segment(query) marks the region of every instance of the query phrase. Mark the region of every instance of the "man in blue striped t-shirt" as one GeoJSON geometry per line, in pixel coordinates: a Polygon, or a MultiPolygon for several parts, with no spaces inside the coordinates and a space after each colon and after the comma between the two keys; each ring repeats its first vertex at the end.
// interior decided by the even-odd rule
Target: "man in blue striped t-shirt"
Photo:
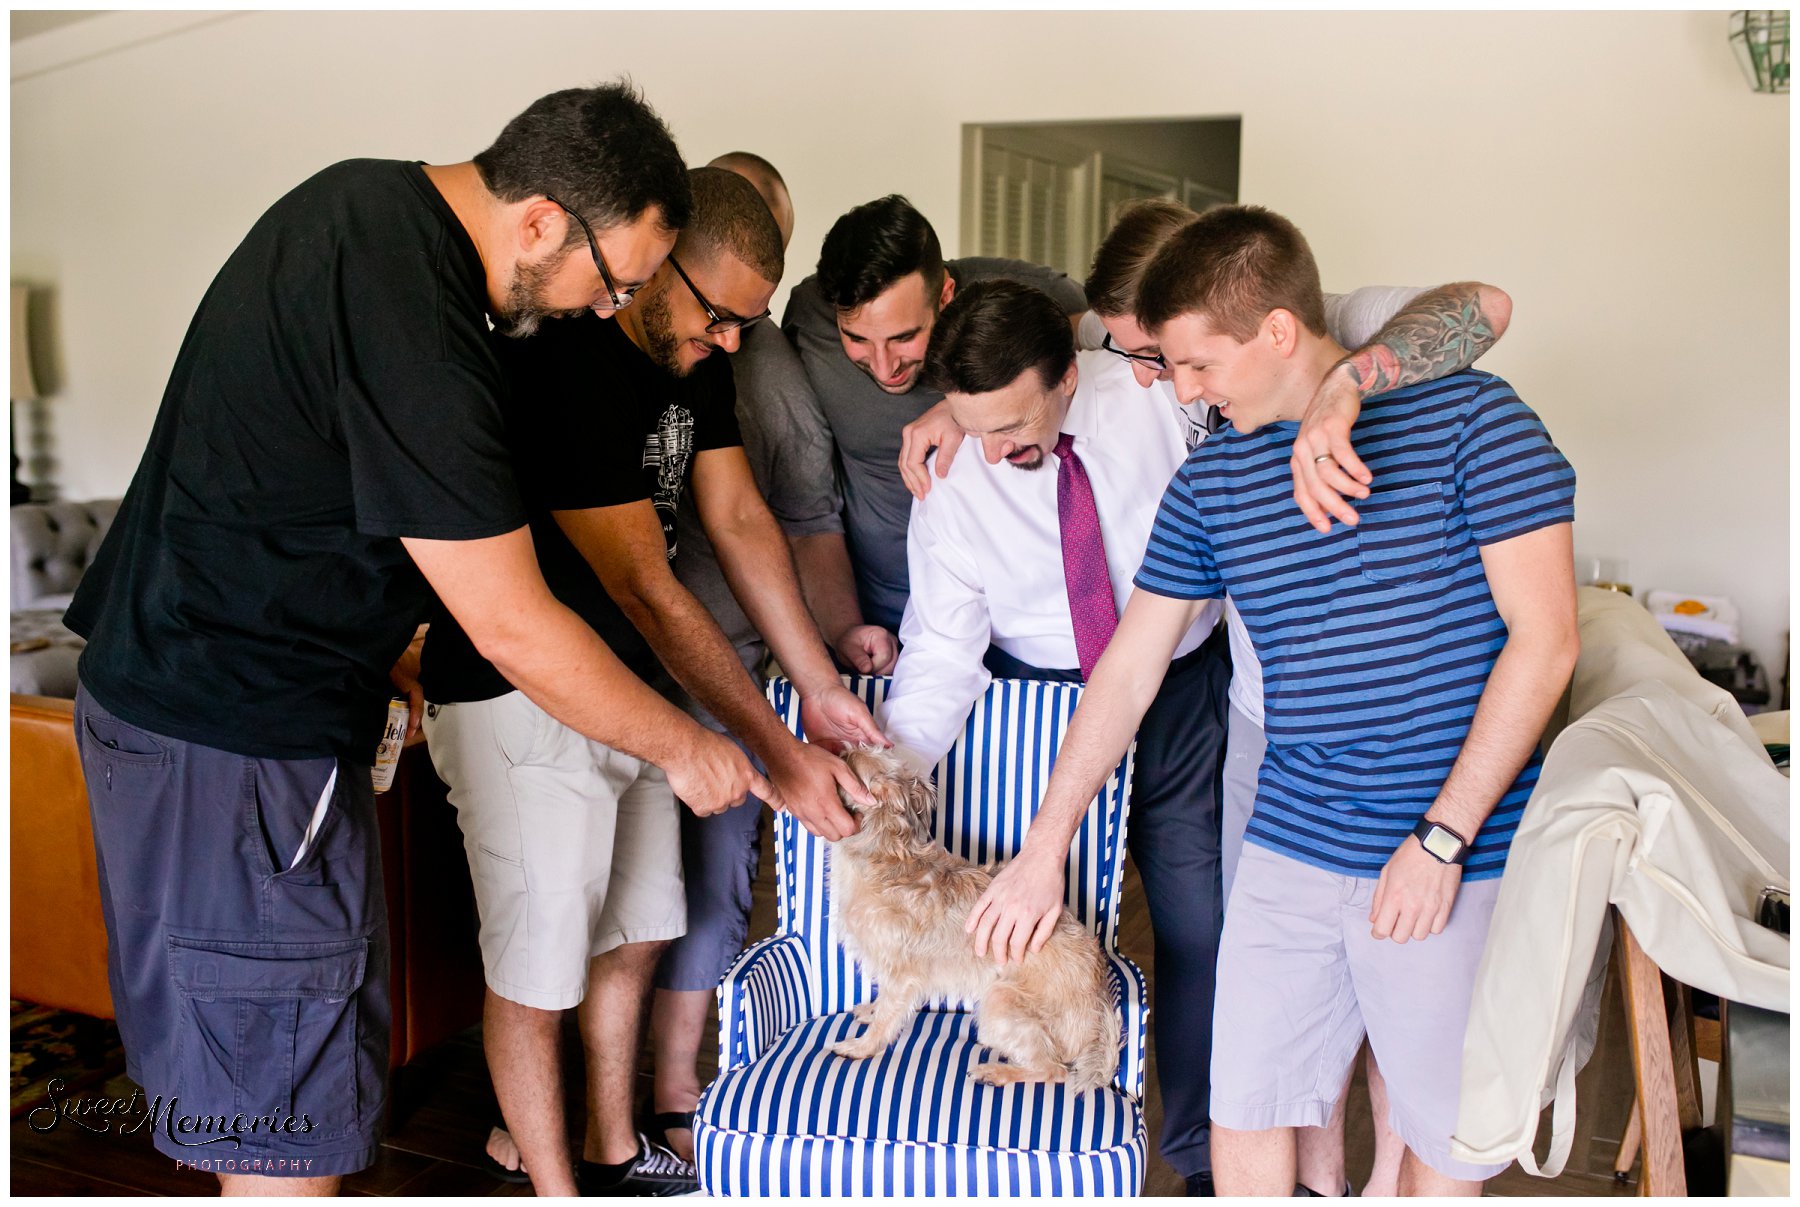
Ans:
{"type": "Polygon", "coordinates": [[[1169,242],[1140,285],[1138,320],[1158,341],[1183,403],[1202,398],[1220,407],[1233,429],[1194,450],[1167,488],[1131,599],[1074,719],[1035,827],[1077,817],[1126,746],[1179,640],[1205,601],[1231,593],[1264,667],[1268,750],[1220,947],[1212,1077],[1213,1165],[1220,1194],[1287,1194],[1294,1185],[1294,1129],[1326,1122],[1365,1030],[1389,1084],[1392,1124],[1408,1146],[1399,1181],[1402,1194],[1472,1194],[1499,1169],[1457,1162],[1450,1150],[1470,994],[1508,845],[1538,772],[1537,741],[1572,669],[1577,649],[1571,542],[1574,474],[1536,417],[1498,377],[1467,371],[1366,399],[1352,436],[1375,481],[1356,526],[1318,533],[1294,507],[1288,463],[1296,424],[1322,377],[1344,354],[1325,332],[1317,265],[1292,223],[1259,207],[1221,207],[1202,216],[1169,242]]]}

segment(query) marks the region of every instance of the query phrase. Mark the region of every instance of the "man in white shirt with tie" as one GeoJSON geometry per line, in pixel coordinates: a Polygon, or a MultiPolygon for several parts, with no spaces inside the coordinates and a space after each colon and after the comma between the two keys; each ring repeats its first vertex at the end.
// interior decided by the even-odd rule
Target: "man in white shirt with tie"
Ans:
{"type": "MultiPolygon", "coordinates": [[[[1040,292],[1010,281],[979,282],[940,321],[949,320],[926,368],[942,367],[951,411],[965,431],[981,440],[982,459],[961,457],[926,499],[915,502],[908,531],[909,573],[916,577],[901,628],[903,647],[881,720],[902,755],[928,774],[960,733],[969,710],[997,672],[983,661],[1001,661],[1011,677],[1036,677],[1048,669],[1079,680],[1080,658],[1071,614],[1058,512],[1059,437],[1066,432],[1093,488],[1117,612],[1139,563],[1163,489],[1185,454],[1174,413],[1159,393],[1139,387],[1126,363],[1104,351],[1076,352],[1065,317],[1060,334],[1046,321],[1055,305],[1040,292]]],[[[1206,611],[1177,649],[1177,660],[1196,651],[1213,629],[1220,609],[1206,611]]]]}
{"type": "MultiPolygon", "coordinates": [[[[1131,586],[1165,485],[1185,456],[1186,444],[1165,390],[1138,385],[1127,362],[1107,351],[1076,352],[1067,316],[1046,294],[1015,282],[993,279],[963,288],[939,318],[925,369],[945,392],[956,422],[981,444],[982,457],[961,456],[912,512],[907,536],[911,591],[900,629],[902,651],[880,721],[903,757],[928,774],[949,748],[993,676],[1079,681],[1097,660],[1131,586]]],[[[1218,774],[1225,737],[1225,702],[1230,670],[1216,604],[1201,615],[1178,648],[1162,692],[1139,730],[1130,841],[1150,907],[1159,952],[1153,1012],[1180,1023],[1159,1031],[1157,1052],[1165,1113],[1169,1119],[1161,1147],[1190,1163],[1182,1175],[1205,1180],[1213,966],[1222,914],[1218,895],[1218,774]]]]}

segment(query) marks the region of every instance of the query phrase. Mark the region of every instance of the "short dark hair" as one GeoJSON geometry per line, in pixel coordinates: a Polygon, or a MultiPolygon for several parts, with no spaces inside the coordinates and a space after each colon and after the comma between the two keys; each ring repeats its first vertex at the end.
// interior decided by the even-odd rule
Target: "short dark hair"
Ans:
{"type": "MultiPolygon", "coordinates": [[[[576,211],[597,229],[634,221],[652,206],[658,208],[664,228],[677,231],[688,223],[691,199],[685,165],[668,128],[628,80],[596,87],[558,91],[541,98],[508,123],[495,142],[473,160],[488,190],[504,202],[512,203],[548,194],[576,211]]],[[[584,238],[577,224],[571,223],[570,243],[584,238]]]]}
{"type": "Polygon", "coordinates": [[[928,385],[947,393],[982,394],[1006,387],[1027,371],[1036,369],[1046,389],[1056,386],[1075,360],[1075,346],[1069,318],[1046,293],[1015,281],[992,279],[977,282],[959,290],[937,321],[929,345],[924,375],[928,385]]]}
{"type": "Polygon", "coordinates": [[[946,272],[938,238],[927,219],[904,197],[896,193],[856,207],[835,221],[824,241],[817,270],[818,285],[827,301],[840,310],[853,310],[873,300],[895,282],[916,271],[922,274],[928,293],[934,302],[946,272]]]}
{"type": "Polygon", "coordinates": [[[785,267],[780,232],[768,205],[751,182],[733,171],[716,167],[701,167],[688,171],[693,200],[691,219],[676,243],[679,254],[702,263],[711,263],[722,253],[729,253],[770,283],[778,283],[785,267]]]}
{"type": "Polygon", "coordinates": [[[1097,248],[1084,290],[1089,307],[1098,315],[1109,317],[1132,315],[1143,274],[1174,233],[1196,218],[1194,210],[1162,197],[1133,201],[1121,209],[1116,222],[1097,248]]]}
{"type": "Polygon", "coordinates": [[[1149,331],[1181,314],[1193,312],[1204,315],[1213,328],[1241,343],[1251,341],[1270,310],[1288,309],[1314,336],[1326,334],[1322,292],[1316,262],[1304,236],[1291,221],[1260,206],[1237,205],[1213,207],[1174,235],[1146,272],[1137,292],[1136,318],[1149,331]]]}

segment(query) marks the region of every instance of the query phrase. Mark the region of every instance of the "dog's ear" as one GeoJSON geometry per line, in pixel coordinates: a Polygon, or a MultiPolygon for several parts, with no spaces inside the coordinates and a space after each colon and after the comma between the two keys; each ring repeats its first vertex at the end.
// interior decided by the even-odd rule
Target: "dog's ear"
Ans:
{"type": "Polygon", "coordinates": [[[922,840],[932,840],[937,811],[937,794],[930,780],[910,772],[901,773],[896,780],[902,787],[904,807],[916,834],[922,840]]]}
{"type": "MultiPolygon", "coordinates": [[[[882,786],[890,774],[885,752],[872,746],[858,746],[845,750],[841,756],[848,767],[867,791],[876,798],[875,809],[893,808],[896,802],[883,799],[882,786]]],[[[840,787],[839,792],[840,801],[851,814],[859,814],[870,810],[852,799],[840,787]]]]}

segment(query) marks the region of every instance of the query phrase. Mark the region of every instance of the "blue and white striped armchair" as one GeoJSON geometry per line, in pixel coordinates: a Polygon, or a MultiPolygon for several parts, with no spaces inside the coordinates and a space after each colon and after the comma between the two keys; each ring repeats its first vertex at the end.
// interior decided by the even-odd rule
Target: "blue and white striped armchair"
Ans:
{"type": "MultiPolygon", "coordinates": [[[[878,991],[840,947],[832,931],[827,845],[784,814],[775,815],[779,932],[744,952],[720,984],[721,1072],[702,1095],[695,1119],[696,1158],[702,1189],[716,1195],[1126,1195],[1142,1189],[1147,1149],[1142,1103],[1147,998],[1142,973],[1115,950],[1132,756],[1130,752],[1105,785],[1071,846],[1066,904],[1093,928],[1106,954],[1123,1024],[1119,1072],[1113,1085],[1078,1095],[1057,1082],[988,1087],[967,1078],[981,1050],[971,1016],[953,1003],[924,1011],[887,1053],[865,1062],[830,1055],[827,1046],[856,1032],[852,1009],[878,991]]],[[[1081,691],[1080,685],[997,679],[972,711],[963,735],[937,769],[939,838],[950,849],[978,863],[1015,853],[1047,783],[1054,757],[1081,691]]],[[[785,679],[768,686],[773,707],[801,737],[799,698],[785,679]]],[[[873,709],[886,691],[887,679],[859,679],[849,684],[873,709]]]]}

